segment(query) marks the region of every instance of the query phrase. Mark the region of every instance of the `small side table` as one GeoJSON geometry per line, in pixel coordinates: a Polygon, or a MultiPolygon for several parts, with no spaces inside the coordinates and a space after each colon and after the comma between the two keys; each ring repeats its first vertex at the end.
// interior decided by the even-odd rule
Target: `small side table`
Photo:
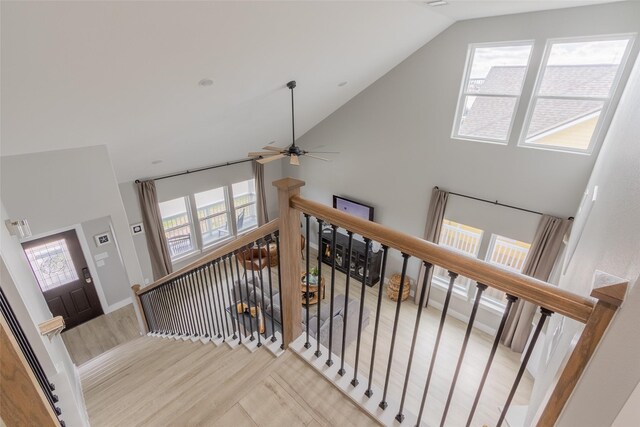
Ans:
{"type": "MultiPolygon", "coordinates": [[[[321,276],[320,286],[316,283],[310,283],[308,288],[309,290],[309,305],[314,305],[318,303],[318,288],[320,287],[321,294],[321,298],[325,300],[325,278],[321,276]]],[[[306,273],[302,273],[300,283],[300,288],[302,296],[302,304],[306,306],[306,294],[307,290],[306,277],[306,273]]]]}

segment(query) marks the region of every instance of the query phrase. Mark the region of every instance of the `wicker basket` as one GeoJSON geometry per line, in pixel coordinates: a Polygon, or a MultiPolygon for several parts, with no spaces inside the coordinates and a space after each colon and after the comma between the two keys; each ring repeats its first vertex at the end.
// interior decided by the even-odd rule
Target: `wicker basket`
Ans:
{"type": "MultiPolygon", "coordinates": [[[[387,289],[387,297],[393,301],[397,301],[399,292],[401,276],[400,274],[395,274],[390,278],[387,289]]],[[[402,301],[406,300],[409,296],[410,290],[410,279],[407,277],[405,277],[404,285],[403,288],[402,301]]]]}

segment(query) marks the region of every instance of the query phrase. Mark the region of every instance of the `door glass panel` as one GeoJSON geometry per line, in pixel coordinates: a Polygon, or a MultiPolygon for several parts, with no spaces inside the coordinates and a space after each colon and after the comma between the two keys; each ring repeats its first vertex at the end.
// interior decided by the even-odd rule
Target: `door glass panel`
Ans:
{"type": "Polygon", "coordinates": [[[43,292],[56,288],[79,279],[65,239],[61,239],[55,241],[24,249],[32,269],[43,292]]]}

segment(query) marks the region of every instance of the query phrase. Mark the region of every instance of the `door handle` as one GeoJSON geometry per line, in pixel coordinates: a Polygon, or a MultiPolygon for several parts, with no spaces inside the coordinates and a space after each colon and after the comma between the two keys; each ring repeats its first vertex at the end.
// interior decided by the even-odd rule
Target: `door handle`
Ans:
{"type": "Polygon", "coordinates": [[[92,278],[90,273],[87,267],[81,269],[86,283],[92,283],[92,278]]]}

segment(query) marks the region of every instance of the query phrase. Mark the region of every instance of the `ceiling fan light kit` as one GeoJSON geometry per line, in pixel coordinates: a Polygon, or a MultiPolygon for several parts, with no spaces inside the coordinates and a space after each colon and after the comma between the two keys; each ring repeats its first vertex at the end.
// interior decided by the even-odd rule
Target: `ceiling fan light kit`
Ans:
{"type": "Polygon", "coordinates": [[[290,89],[291,93],[292,143],[288,148],[280,148],[269,145],[263,147],[263,151],[249,152],[247,157],[257,157],[256,161],[259,163],[264,164],[287,157],[290,157],[289,162],[291,165],[298,166],[300,165],[300,157],[305,156],[324,161],[329,161],[329,159],[313,155],[324,152],[310,152],[302,149],[296,145],[295,132],[294,88],[296,87],[296,81],[290,81],[285,85],[290,89]]]}

